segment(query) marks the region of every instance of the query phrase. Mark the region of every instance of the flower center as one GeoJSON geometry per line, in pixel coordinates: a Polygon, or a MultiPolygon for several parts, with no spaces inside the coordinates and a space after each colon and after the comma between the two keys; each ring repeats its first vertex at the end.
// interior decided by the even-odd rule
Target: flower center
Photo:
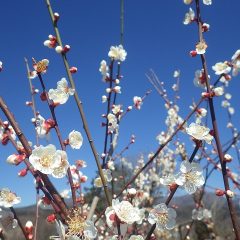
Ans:
{"type": "Polygon", "coordinates": [[[36,71],[39,73],[40,73],[46,70],[47,68],[46,64],[44,63],[46,62],[41,61],[37,63],[36,67],[36,71]]]}
{"type": "Polygon", "coordinates": [[[11,193],[6,194],[6,200],[9,204],[10,203],[14,201],[16,197],[15,194],[10,192],[11,193]]]}
{"type": "Polygon", "coordinates": [[[198,178],[197,175],[190,171],[190,172],[185,173],[185,179],[188,181],[193,182],[193,183],[197,181],[198,178]]]}
{"type": "Polygon", "coordinates": [[[43,156],[43,157],[39,159],[40,164],[44,167],[50,167],[51,165],[52,160],[52,156],[50,155],[47,155],[43,156]]]}
{"type": "Polygon", "coordinates": [[[79,209],[74,209],[72,212],[68,217],[67,223],[68,225],[68,231],[67,236],[73,236],[71,235],[82,236],[83,234],[83,233],[86,223],[85,225],[85,220],[82,216],[81,218],[81,210],[79,209]]]}
{"type": "Polygon", "coordinates": [[[168,220],[168,213],[166,212],[162,213],[157,213],[157,217],[158,221],[161,225],[166,225],[166,224],[168,220]]]}

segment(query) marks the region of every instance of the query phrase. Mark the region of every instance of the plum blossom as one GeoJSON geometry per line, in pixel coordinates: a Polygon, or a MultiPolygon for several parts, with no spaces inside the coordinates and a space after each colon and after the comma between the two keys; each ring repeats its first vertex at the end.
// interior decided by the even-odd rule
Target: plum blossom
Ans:
{"type": "Polygon", "coordinates": [[[118,130],[118,122],[116,116],[113,114],[109,113],[107,117],[108,121],[108,131],[112,133],[118,130]]]}
{"type": "MultiPolygon", "coordinates": [[[[198,70],[195,72],[194,83],[195,86],[205,88],[206,84],[206,80],[203,68],[202,70],[198,70]]],[[[208,74],[208,79],[210,79],[210,77],[208,74]]]]}
{"type": "Polygon", "coordinates": [[[212,0],[203,0],[203,3],[206,5],[211,5],[212,4],[212,0]]]}
{"type": "Polygon", "coordinates": [[[143,103],[143,101],[141,97],[136,96],[135,95],[133,99],[134,105],[138,110],[140,110],[143,103]]]}
{"type": "MultiPolygon", "coordinates": [[[[107,169],[103,169],[103,175],[105,179],[106,182],[110,182],[112,181],[112,177],[111,170],[107,169]]],[[[95,179],[94,182],[94,186],[97,187],[102,187],[103,185],[102,181],[100,177],[99,177],[95,179]]]]}
{"type": "Polygon", "coordinates": [[[52,127],[53,127],[55,123],[52,119],[46,120],[39,114],[38,114],[36,119],[34,119],[32,120],[36,122],[35,123],[36,127],[35,128],[37,133],[40,138],[42,138],[46,137],[46,136],[49,132],[52,127]]]}
{"type": "Polygon", "coordinates": [[[81,145],[82,147],[83,142],[83,138],[80,132],[73,130],[74,131],[70,132],[68,137],[69,145],[72,147],[70,148],[76,149],[80,149],[81,145]]]}
{"type": "Polygon", "coordinates": [[[80,209],[73,209],[69,214],[66,222],[67,222],[68,226],[63,225],[61,221],[55,221],[57,232],[59,236],[51,236],[50,239],[63,240],[79,240],[84,238],[85,239],[95,239],[97,235],[97,230],[95,227],[93,222],[89,220],[85,220],[81,215],[81,213],[80,209]]]}
{"type": "Polygon", "coordinates": [[[66,176],[68,167],[69,167],[68,157],[66,152],[61,150],[57,150],[57,152],[61,157],[61,161],[58,167],[54,168],[53,173],[52,171],[52,176],[56,178],[64,178],[62,177],[66,176]]]}
{"type": "Polygon", "coordinates": [[[67,78],[62,78],[61,80],[57,82],[57,89],[50,89],[48,93],[49,99],[50,99],[56,104],[62,104],[66,103],[69,97],[69,96],[74,95],[75,90],[71,88],[68,87],[68,83],[66,79],[67,78]]]}
{"type": "Polygon", "coordinates": [[[209,144],[211,144],[212,139],[213,141],[213,136],[209,134],[210,130],[210,129],[206,127],[195,123],[191,123],[186,129],[187,134],[188,134],[194,138],[194,139],[198,140],[205,141],[209,144]]]}
{"type": "Polygon", "coordinates": [[[240,70],[240,49],[238,49],[234,54],[231,59],[232,60],[233,68],[232,74],[233,76],[237,76],[237,75],[240,70]]]}
{"type": "Polygon", "coordinates": [[[187,161],[183,161],[180,166],[180,173],[179,173],[174,177],[176,178],[175,181],[179,186],[183,186],[186,191],[190,194],[196,192],[197,188],[201,187],[204,183],[205,181],[203,176],[203,172],[199,164],[197,163],[191,163],[187,161]]]}
{"type": "Polygon", "coordinates": [[[138,222],[142,220],[143,217],[140,210],[132,205],[129,201],[121,201],[121,202],[117,199],[113,199],[112,202],[112,206],[107,208],[105,212],[106,218],[107,223],[109,227],[112,227],[116,222],[118,218],[122,223],[130,224],[133,224],[134,222],[138,222]]]}
{"type": "Polygon", "coordinates": [[[140,235],[130,235],[132,236],[128,239],[131,240],[144,240],[144,238],[140,235]]]}
{"type": "Polygon", "coordinates": [[[46,73],[49,63],[49,60],[48,59],[44,59],[38,62],[33,64],[33,68],[35,69],[35,73],[34,71],[33,76],[35,75],[35,77],[37,73],[38,74],[46,73]]]}
{"type": "Polygon", "coordinates": [[[55,146],[51,144],[50,144],[45,147],[41,145],[33,150],[32,153],[29,158],[30,163],[32,164],[35,169],[45,174],[51,174],[53,173],[55,168],[57,168],[61,166],[61,161],[62,157],[60,152],[62,151],[57,151],[55,146]]]}
{"type": "Polygon", "coordinates": [[[100,64],[100,66],[99,70],[102,75],[104,82],[108,76],[109,78],[109,68],[105,60],[102,60],[100,64]]]}
{"type": "Polygon", "coordinates": [[[127,54],[127,53],[124,49],[122,45],[118,45],[120,46],[111,46],[110,50],[108,54],[108,56],[114,60],[118,60],[122,62],[125,61],[127,54]]]}
{"type": "Polygon", "coordinates": [[[1,72],[3,68],[3,64],[0,60],[0,72],[1,72]]]}
{"type": "Polygon", "coordinates": [[[201,41],[197,43],[196,46],[196,50],[197,54],[204,54],[205,53],[208,46],[207,45],[205,41],[201,41]]]}
{"type": "Polygon", "coordinates": [[[192,212],[192,219],[195,220],[199,220],[208,219],[212,217],[211,211],[207,209],[201,208],[201,207],[197,209],[193,209],[192,212]]]}
{"type": "Polygon", "coordinates": [[[7,188],[4,188],[0,190],[0,206],[7,208],[12,207],[12,206],[21,202],[21,198],[16,195],[16,194],[12,192],[7,188]]]}
{"type": "Polygon", "coordinates": [[[185,25],[187,25],[193,22],[191,21],[194,21],[195,17],[195,13],[193,9],[191,8],[189,8],[189,12],[186,13],[184,18],[183,23],[185,25]]]}
{"type": "Polygon", "coordinates": [[[167,208],[166,204],[164,203],[163,203],[156,205],[150,212],[148,218],[148,220],[150,224],[155,224],[156,222],[156,226],[158,230],[162,230],[166,229],[170,230],[174,228],[176,223],[176,219],[175,221],[176,215],[176,211],[172,208],[167,208]]]}
{"type": "Polygon", "coordinates": [[[222,87],[217,87],[213,89],[213,91],[216,97],[217,96],[222,96],[224,93],[224,88],[222,87]]]}
{"type": "Polygon", "coordinates": [[[216,63],[213,67],[212,65],[212,68],[215,72],[216,75],[227,74],[231,71],[231,67],[226,63],[228,62],[220,62],[216,63]]]}

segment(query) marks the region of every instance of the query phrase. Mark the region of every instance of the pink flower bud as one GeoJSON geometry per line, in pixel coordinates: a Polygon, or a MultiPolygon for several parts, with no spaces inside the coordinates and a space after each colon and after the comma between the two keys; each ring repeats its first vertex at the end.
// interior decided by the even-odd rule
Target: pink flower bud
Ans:
{"type": "Polygon", "coordinates": [[[80,180],[83,184],[84,183],[87,181],[88,177],[84,175],[82,176],[81,176],[80,180]]]}
{"type": "Polygon", "coordinates": [[[23,169],[19,171],[18,174],[19,177],[23,177],[27,175],[28,170],[27,169],[23,169]]]}
{"type": "Polygon", "coordinates": [[[78,68],[77,70],[77,67],[72,67],[69,69],[72,74],[77,72],[78,68]]]}
{"type": "Polygon", "coordinates": [[[189,51],[191,52],[189,53],[191,57],[195,57],[197,55],[197,51],[195,50],[191,50],[193,51],[189,51]]]}
{"type": "Polygon", "coordinates": [[[52,223],[54,223],[56,220],[56,215],[54,214],[50,214],[52,215],[47,216],[47,220],[46,218],[47,222],[52,223]]]}
{"type": "Polygon", "coordinates": [[[34,104],[32,102],[28,101],[27,100],[25,104],[28,106],[32,106],[34,104]]]}
{"type": "Polygon", "coordinates": [[[66,53],[70,50],[70,46],[69,45],[65,45],[63,49],[63,52],[66,53]]]}
{"type": "Polygon", "coordinates": [[[59,20],[60,16],[56,11],[54,14],[54,21],[57,22],[59,20]]]}
{"type": "Polygon", "coordinates": [[[32,221],[27,221],[25,225],[25,229],[28,234],[31,234],[33,230],[33,225],[32,221]]]}
{"type": "Polygon", "coordinates": [[[216,195],[219,196],[223,196],[225,193],[225,191],[220,189],[216,189],[215,192],[216,195]]]}

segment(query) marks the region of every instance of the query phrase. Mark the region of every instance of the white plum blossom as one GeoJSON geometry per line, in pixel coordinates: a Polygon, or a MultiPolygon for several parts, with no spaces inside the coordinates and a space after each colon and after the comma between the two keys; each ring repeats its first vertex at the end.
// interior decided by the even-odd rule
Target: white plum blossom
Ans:
{"type": "Polygon", "coordinates": [[[191,123],[186,129],[187,134],[188,134],[194,138],[194,139],[198,140],[205,141],[209,144],[211,144],[212,139],[213,141],[213,136],[209,133],[210,131],[210,129],[206,127],[195,123],[191,123]]]}
{"type": "Polygon", "coordinates": [[[112,133],[118,130],[118,122],[116,116],[113,114],[109,113],[107,117],[108,121],[108,131],[112,133]]]}
{"type": "Polygon", "coordinates": [[[217,87],[213,89],[213,91],[216,97],[217,96],[222,96],[224,93],[224,88],[222,87],[217,87]]]}
{"type": "Polygon", "coordinates": [[[0,72],[1,72],[3,68],[3,64],[1,60],[0,62],[0,72]]]}
{"type": "Polygon", "coordinates": [[[195,13],[193,9],[191,8],[189,8],[189,12],[186,13],[183,21],[183,24],[186,25],[190,24],[195,18],[195,13]]]}
{"type": "Polygon", "coordinates": [[[106,95],[103,95],[102,98],[102,103],[105,103],[107,100],[108,99],[106,95]]]}
{"type": "Polygon", "coordinates": [[[54,168],[53,173],[52,171],[52,176],[56,178],[62,178],[66,176],[68,167],[69,167],[69,164],[67,154],[66,152],[61,150],[57,150],[57,155],[58,153],[61,157],[61,161],[58,167],[54,168]]]}
{"type": "Polygon", "coordinates": [[[123,61],[125,61],[127,54],[127,53],[124,49],[122,45],[118,45],[120,46],[111,46],[110,50],[108,54],[108,56],[114,60],[123,61]]]}
{"type": "Polygon", "coordinates": [[[211,5],[212,4],[212,0],[203,0],[203,3],[206,5],[211,5]]]}
{"type": "Polygon", "coordinates": [[[173,229],[175,226],[176,222],[175,217],[176,219],[176,211],[172,208],[168,208],[165,203],[163,203],[156,205],[150,212],[148,218],[149,223],[153,225],[154,224],[156,224],[157,229],[160,230],[168,229],[169,230],[173,229]]]}
{"type": "Polygon", "coordinates": [[[37,75],[38,74],[46,73],[49,63],[49,60],[47,59],[42,59],[42,60],[38,62],[33,64],[33,68],[36,70],[32,72],[32,78],[35,78],[37,75]]]}
{"type": "MultiPolygon", "coordinates": [[[[204,72],[204,70],[197,70],[195,73],[194,81],[193,81],[195,86],[198,87],[200,87],[205,88],[206,86],[206,80],[204,72]]],[[[210,79],[210,75],[208,75],[208,79],[210,79]]]]}
{"type": "Polygon", "coordinates": [[[69,145],[72,147],[70,148],[76,149],[80,149],[83,143],[83,138],[80,132],[73,130],[73,131],[69,133],[68,139],[69,141],[69,145]]]}
{"type": "Polygon", "coordinates": [[[233,76],[237,76],[237,75],[240,70],[240,49],[238,49],[234,54],[231,59],[232,60],[233,68],[232,74],[233,76]]]}
{"type": "Polygon", "coordinates": [[[180,76],[180,70],[175,70],[173,74],[174,79],[175,78],[179,78],[180,76]]]}
{"type": "Polygon", "coordinates": [[[140,214],[140,210],[132,205],[129,201],[121,201],[120,203],[118,199],[114,200],[112,200],[112,207],[115,212],[115,213],[119,219],[123,222],[128,224],[132,224],[141,220],[140,214]]]}
{"type": "Polygon", "coordinates": [[[45,174],[52,174],[55,168],[59,167],[61,164],[61,155],[59,151],[57,151],[55,146],[51,144],[50,144],[45,147],[41,145],[40,146],[33,149],[32,153],[29,158],[30,163],[32,164],[35,169],[45,174]]]}
{"type": "Polygon", "coordinates": [[[66,79],[67,78],[62,78],[61,80],[57,82],[57,89],[50,89],[48,93],[49,99],[50,99],[56,104],[62,104],[66,103],[70,95],[74,95],[75,90],[71,88],[68,87],[68,83],[66,79]]]}
{"type": "Polygon", "coordinates": [[[194,1],[192,0],[183,0],[184,4],[188,5],[192,3],[194,1]]]}
{"type": "Polygon", "coordinates": [[[227,74],[231,71],[231,67],[226,63],[228,62],[220,62],[216,63],[213,67],[212,65],[212,68],[215,72],[216,75],[227,74]]]}
{"type": "Polygon", "coordinates": [[[180,166],[180,173],[179,173],[174,177],[176,178],[175,181],[179,186],[183,186],[186,191],[190,194],[196,192],[197,188],[201,187],[204,183],[205,181],[203,176],[203,172],[199,164],[197,163],[191,163],[187,161],[183,161],[180,166]]]}
{"type": "Polygon", "coordinates": [[[108,76],[109,78],[109,68],[105,60],[102,60],[100,64],[100,66],[99,70],[101,73],[103,77],[104,82],[108,76]]]}
{"type": "Polygon", "coordinates": [[[16,204],[20,203],[21,202],[21,198],[16,195],[16,194],[12,192],[7,188],[4,188],[0,190],[0,206],[7,208],[9,208],[16,204]]]}
{"type": "Polygon", "coordinates": [[[201,41],[197,43],[196,46],[196,50],[197,54],[204,54],[205,53],[208,46],[207,45],[205,41],[201,41]]]}
{"type": "Polygon", "coordinates": [[[138,96],[134,96],[133,101],[135,107],[139,110],[140,110],[143,103],[143,102],[142,98],[138,96]]]}
{"type": "MultiPolygon", "coordinates": [[[[112,181],[112,177],[111,170],[107,169],[103,169],[103,175],[105,179],[106,182],[110,182],[112,181]]],[[[99,188],[100,187],[104,186],[103,185],[102,181],[100,177],[97,177],[94,181],[94,186],[99,188]]]]}
{"type": "Polygon", "coordinates": [[[144,238],[140,235],[130,235],[132,236],[128,239],[131,240],[144,240],[144,238]]]}
{"type": "Polygon", "coordinates": [[[207,220],[208,219],[212,217],[211,211],[207,209],[201,208],[201,207],[197,209],[193,209],[192,212],[192,219],[195,220],[200,220],[198,221],[205,219],[207,220]]]}

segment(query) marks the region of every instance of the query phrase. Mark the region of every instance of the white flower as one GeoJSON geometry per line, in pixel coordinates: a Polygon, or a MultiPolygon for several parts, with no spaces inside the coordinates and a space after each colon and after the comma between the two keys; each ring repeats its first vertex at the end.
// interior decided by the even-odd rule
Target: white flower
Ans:
{"type": "Polygon", "coordinates": [[[213,67],[212,65],[212,68],[215,72],[216,75],[227,74],[231,71],[231,67],[229,66],[228,65],[226,62],[220,62],[216,63],[213,67]]]}
{"type": "Polygon", "coordinates": [[[108,128],[109,132],[113,133],[115,131],[118,129],[118,125],[116,116],[115,115],[110,113],[110,115],[109,113],[107,117],[108,121],[108,128]]]}
{"type": "Polygon", "coordinates": [[[40,145],[40,146],[35,148],[29,158],[30,163],[32,164],[35,169],[45,174],[52,174],[55,168],[59,167],[61,164],[61,154],[57,151],[55,146],[51,144],[50,144],[45,147],[40,145]]]}
{"type": "Polygon", "coordinates": [[[12,206],[21,202],[21,198],[19,197],[17,197],[17,195],[9,190],[8,188],[4,188],[0,190],[0,206],[7,208],[12,207],[12,206]]]}
{"type": "Polygon", "coordinates": [[[197,54],[204,54],[205,53],[208,46],[207,45],[205,42],[206,41],[201,41],[197,43],[196,46],[196,50],[197,54]]]}
{"type": "MultiPolygon", "coordinates": [[[[111,170],[107,169],[103,169],[102,172],[103,170],[103,175],[104,177],[106,182],[110,182],[112,181],[112,177],[111,170]]],[[[94,186],[97,187],[102,187],[103,185],[102,181],[100,177],[99,177],[95,179],[94,182],[94,186]]]]}
{"type": "Polygon", "coordinates": [[[156,222],[156,226],[158,230],[168,229],[169,230],[174,228],[176,223],[175,219],[176,217],[176,212],[175,210],[171,208],[167,208],[166,204],[164,203],[163,203],[156,205],[150,212],[148,218],[148,220],[150,224],[155,224],[156,222]]]}
{"type": "Polygon", "coordinates": [[[49,63],[49,60],[48,59],[44,59],[38,62],[33,64],[33,68],[34,68],[36,72],[35,72],[32,74],[36,76],[36,74],[45,73],[46,73],[49,63]]]}
{"type": "Polygon", "coordinates": [[[190,194],[196,192],[197,188],[201,187],[204,183],[205,181],[204,179],[202,170],[199,164],[197,163],[191,163],[187,161],[183,161],[180,166],[180,173],[179,173],[175,176],[176,178],[175,182],[180,186],[183,186],[186,191],[190,194]]]}
{"type": "Polygon", "coordinates": [[[185,17],[183,21],[183,24],[186,25],[190,24],[194,19],[195,17],[195,13],[193,9],[191,8],[189,8],[189,12],[185,14],[185,17]]]}
{"type": "Polygon", "coordinates": [[[50,89],[48,93],[49,99],[50,99],[56,104],[62,104],[66,103],[70,95],[74,95],[75,90],[71,88],[68,87],[68,83],[66,79],[64,78],[61,79],[61,80],[57,82],[57,89],[50,89]]]}
{"type": "Polygon", "coordinates": [[[117,114],[121,113],[121,105],[114,105],[113,104],[112,109],[113,114],[117,115],[117,114]]]}
{"type": "MultiPolygon", "coordinates": [[[[205,75],[203,70],[197,70],[195,73],[194,84],[195,86],[205,88],[206,84],[206,80],[205,75]]],[[[210,77],[208,74],[208,78],[210,79],[210,77]]]]}
{"type": "Polygon", "coordinates": [[[64,178],[62,177],[66,176],[68,167],[69,167],[69,164],[67,154],[66,152],[61,150],[57,150],[57,152],[55,152],[61,156],[61,161],[59,166],[53,169],[52,176],[56,178],[64,178]]]}
{"type": "Polygon", "coordinates": [[[66,190],[63,190],[60,194],[62,198],[67,198],[67,199],[71,197],[69,196],[70,190],[68,189],[64,189],[66,190]]]}
{"type": "Polygon", "coordinates": [[[80,149],[80,146],[81,148],[83,142],[83,138],[80,132],[73,130],[74,131],[70,132],[68,137],[69,141],[69,145],[74,149],[80,149]]]}
{"type": "Polygon", "coordinates": [[[138,208],[133,207],[133,206],[130,202],[126,201],[121,201],[120,203],[118,199],[116,200],[112,200],[112,207],[114,210],[118,218],[122,221],[128,224],[133,224],[131,223],[137,222],[141,219],[139,213],[140,213],[138,208]]]}
{"type": "Polygon", "coordinates": [[[213,141],[213,136],[209,134],[210,129],[206,127],[195,123],[191,123],[186,129],[187,134],[188,134],[194,138],[198,140],[203,140],[207,142],[209,144],[211,144],[212,139],[213,141]]]}
{"type": "Polygon", "coordinates": [[[3,68],[3,64],[0,60],[0,72],[1,72],[3,68]]]}
{"type": "Polygon", "coordinates": [[[128,239],[131,240],[144,240],[144,238],[140,235],[133,235],[128,239]]]}
{"type": "Polygon", "coordinates": [[[235,113],[235,109],[233,107],[229,107],[228,110],[229,114],[233,115],[235,113]]]}
{"type": "Polygon", "coordinates": [[[127,53],[124,49],[122,45],[118,45],[120,46],[111,46],[110,50],[108,54],[109,57],[115,60],[124,61],[126,59],[127,53]]]}
{"type": "Polygon", "coordinates": [[[46,120],[39,114],[38,114],[36,119],[34,119],[36,127],[35,128],[39,137],[42,138],[46,137],[46,136],[48,133],[50,129],[49,126],[50,128],[49,124],[47,124],[46,120]]]}
{"type": "Polygon", "coordinates": [[[134,96],[133,100],[134,104],[135,107],[139,110],[140,110],[143,103],[142,98],[137,96],[134,96]]]}
{"type": "Polygon", "coordinates": [[[184,4],[188,5],[192,3],[194,1],[192,0],[183,0],[184,2],[184,4]]]}
{"type": "Polygon", "coordinates": [[[107,97],[108,96],[104,95],[102,97],[102,103],[105,103],[107,101],[107,97]]]}
{"type": "Polygon", "coordinates": [[[224,88],[222,87],[217,87],[213,89],[213,91],[215,94],[215,96],[222,96],[224,93],[224,88]]]}
{"type": "Polygon", "coordinates": [[[206,5],[211,5],[212,4],[212,0],[203,0],[203,3],[206,5]]]}
{"type": "Polygon", "coordinates": [[[179,78],[180,76],[180,70],[175,70],[173,74],[174,79],[175,78],[179,78]]]}
{"type": "Polygon", "coordinates": [[[100,64],[100,66],[99,70],[101,73],[103,77],[103,80],[105,80],[107,76],[108,78],[109,74],[109,69],[107,64],[105,60],[102,60],[100,64]]]}

